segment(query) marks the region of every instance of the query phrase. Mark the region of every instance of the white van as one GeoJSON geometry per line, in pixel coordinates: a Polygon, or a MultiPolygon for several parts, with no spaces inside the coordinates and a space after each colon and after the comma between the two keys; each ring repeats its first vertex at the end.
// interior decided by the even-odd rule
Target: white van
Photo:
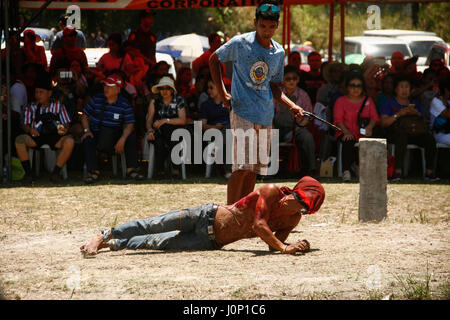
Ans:
{"type": "Polygon", "coordinates": [[[405,59],[413,56],[413,55],[407,43],[403,40],[395,38],[388,37],[370,36],[359,36],[355,37],[345,37],[345,54],[361,54],[365,56],[379,57],[383,57],[389,62],[393,52],[399,51],[403,53],[405,59]]]}
{"type": "Polygon", "coordinates": [[[367,30],[363,31],[363,35],[366,36],[377,36],[390,37],[409,36],[413,35],[422,36],[436,36],[436,33],[432,32],[422,31],[411,30],[389,29],[380,29],[376,30],[367,30]]]}
{"type": "Polygon", "coordinates": [[[368,30],[364,31],[364,35],[377,36],[390,37],[403,40],[407,42],[413,55],[418,57],[417,65],[422,66],[426,65],[427,58],[434,44],[439,43],[445,43],[443,39],[436,36],[436,33],[432,32],[421,31],[405,30],[387,29],[385,30],[368,30]]]}

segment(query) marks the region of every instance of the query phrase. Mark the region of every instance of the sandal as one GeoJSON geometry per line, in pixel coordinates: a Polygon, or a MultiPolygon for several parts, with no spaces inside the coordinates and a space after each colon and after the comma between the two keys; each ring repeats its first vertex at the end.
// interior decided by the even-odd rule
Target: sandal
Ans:
{"type": "Polygon", "coordinates": [[[144,176],[134,169],[133,169],[129,172],[127,172],[127,177],[133,179],[137,181],[143,180],[144,178],[144,176]]]}
{"type": "Polygon", "coordinates": [[[98,181],[100,177],[100,173],[97,171],[96,173],[95,171],[93,172],[88,173],[88,175],[84,180],[85,183],[87,184],[91,184],[98,181]]]}

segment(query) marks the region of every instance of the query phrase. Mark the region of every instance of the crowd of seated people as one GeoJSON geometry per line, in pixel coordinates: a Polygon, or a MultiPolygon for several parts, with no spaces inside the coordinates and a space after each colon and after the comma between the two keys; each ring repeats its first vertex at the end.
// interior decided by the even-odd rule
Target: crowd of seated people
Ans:
{"type": "MultiPolygon", "coordinates": [[[[229,111],[224,107],[210,76],[208,58],[224,41],[215,33],[208,36],[211,48],[192,63],[192,68],[185,64],[173,71],[165,61],[156,62],[156,39],[152,31],[153,15],[149,10],[141,14],[139,27],[131,32],[127,40],[119,33],[111,33],[106,40],[109,51],[100,58],[95,68],[89,68],[85,52],[85,41],[74,27],[65,25],[65,18],[60,18],[60,30],[52,47],[50,62],[46,57],[42,47],[36,45],[37,36],[32,30],[25,32],[22,48],[15,42],[10,43],[13,51],[11,93],[12,155],[20,160],[25,171],[25,181],[35,181],[28,153],[29,148],[37,149],[46,144],[53,150],[58,150],[55,168],[50,175],[51,181],[60,181],[61,171],[74,152],[81,152],[85,171],[84,180],[88,185],[101,179],[99,156],[124,153],[126,161],[126,174],[129,179],[142,180],[145,176],[140,172],[145,169],[143,150],[151,143],[155,148],[155,176],[168,177],[167,162],[173,148],[179,141],[171,141],[172,133],[178,128],[186,128],[192,135],[195,121],[201,122],[202,130],[215,129],[222,131],[225,151],[226,138],[225,130],[229,128],[229,111]],[[82,147],[75,150],[77,143],[82,147]]],[[[307,111],[312,112],[333,123],[343,131],[335,131],[324,124],[308,118],[298,123],[284,107],[275,103],[274,128],[279,129],[280,142],[291,143],[298,153],[298,174],[318,177],[322,161],[337,154],[338,145],[342,147],[342,181],[349,181],[358,174],[357,142],[363,137],[382,137],[395,147],[395,168],[391,181],[398,181],[404,178],[403,162],[409,143],[425,149],[426,168],[425,177],[429,182],[437,180],[436,170],[437,142],[450,147],[449,103],[450,99],[449,71],[440,60],[432,61],[423,74],[417,71],[416,58],[405,59],[398,51],[392,55],[391,66],[378,58],[368,58],[360,65],[348,65],[338,62],[322,63],[322,57],[317,51],[308,55],[309,73],[300,69],[301,60],[298,53],[291,54],[285,67],[281,89],[288,97],[307,111]],[[399,124],[411,116],[423,116],[426,131],[419,134],[411,134],[399,124]]],[[[3,154],[7,153],[6,112],[5,106],[2,111],[3,119],[3,154]]],[[[227,164],[216,166],[222,176],[229,177],[231,167],[227,164]]],[[[224,84],[229,88],[232,79],[227,79],[223,65],[224,84]]],[[[173,172],[179,171],[172,163],[173,172]]],[[[5,87],[1,98],[5,100],[5,87]]],[[[5,55],[2,50],[2,64],[5,55]]]]}
{"type": "MultiPolygon", "coordinates": [[[[439,180],[436,174],[437,152],[437,142],[445,147],[450,147],[448,139],[449,133],[448,115],[449,97],[448,89],[450,76],[448,69],[441,60],[434,60],[423,73],[417,71],[417,57],[405,59],[399,51],[392,54],[392,66],[388,65],[383,58],[366,57],[361,65],[352,64],[348,65],[336,62],[320,64],[316,59],[317,53],[311,53],[312,57],[308,59],[313,74],[300,70],[297,63],[285,68],[284,88],[288,88],[292,79],[288,76],[289,70],[296,70],[299,78],[297,86],[305,90],[312,102],[316,101],[313,108],[314,113],[334,123],[341,131],[332,130],[328,126],[315,121],[309,124],[307,128],[316,142],[316,148],[305,148],[309,143],[303,142],[303,151],[298,144],[299,153],[303,152],[303,157],[314,157],[318,160],[324,160],[330,156],[337,156],[337,148],[342,147],[342,181],[350,181],[353,175],[358,176],[357,142],[363,137],[385,138],[393,147],[394,170],[389,178],[392,182],[404,179],[404,164],[408,145],[414,145],[424,149],[426,167],[423,178],[427,181],[435,181],[439,180]],[[323,78],[324,84],[316,87],[323,78]],[[331,146],[327,141],[332,141],[331,146]],[[321,70],[322,76],[317,70],[321,70]]],[[[274,121],[274,126],[282,131],[287,129],[283,127],[288,121],[280,121],[283,115],[277,112],[274,121]]],[[[302,158],[303,167],[309,168],[311,163],[302,158]]],[[[306,110],[310,109],[308,102],[298,104],[306,110]]],[[[291,54],[290,61],[297,62],[291,54]]],[[[291,97],[298,100],[298,94],[291,97]]]]}

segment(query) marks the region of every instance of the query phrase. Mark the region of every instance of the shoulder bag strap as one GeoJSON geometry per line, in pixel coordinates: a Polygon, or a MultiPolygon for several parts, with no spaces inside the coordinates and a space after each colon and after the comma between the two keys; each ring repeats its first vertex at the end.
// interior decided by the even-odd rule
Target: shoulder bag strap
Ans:
{"type": "Polygon", "coordinates": [[[359,120],[362,112],[365,106],[367,99],[368,101],[368,96],[365,96],[365,97],[361,106],[358,112],[358,122],[359,120]]]}

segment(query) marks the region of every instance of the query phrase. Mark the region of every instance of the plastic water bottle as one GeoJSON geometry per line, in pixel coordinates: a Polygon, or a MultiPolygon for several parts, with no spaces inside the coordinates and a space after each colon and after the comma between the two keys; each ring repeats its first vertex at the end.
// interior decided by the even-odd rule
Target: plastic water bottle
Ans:
{"type": "Polygon", "coordinates": [[[36,125],[36,129],[40,134],[42,130],[42,123],[43,125],[42,121],[39,121],[36,125]]]}
{"type": "Polygon", "coordinates": [[[286,133],[285,140],[286,142],[290,141],[290,137],[291,139],[289,132],[287,135],[286,133]]]}

